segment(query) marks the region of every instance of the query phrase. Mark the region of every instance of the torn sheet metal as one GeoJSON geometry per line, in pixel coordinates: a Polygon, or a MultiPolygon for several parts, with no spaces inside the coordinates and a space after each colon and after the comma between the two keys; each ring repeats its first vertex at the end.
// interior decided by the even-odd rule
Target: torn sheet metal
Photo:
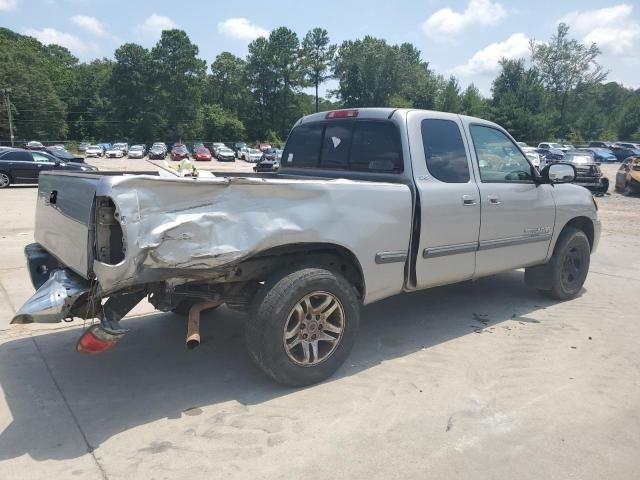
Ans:
{"type": "Polygon", "coordinates": [[[50,277],[19,310],[11,321],[12,324],[22,324],[35,322],[40,323],[55,323],[67,317],[70,310],[75,302],[83,294],[89,292],[90,286],[88,282],[64,269],[53,271],[50,277]]]}
{"type": "MultiPolygon", "coordinates": [[[[408,186],[401,184],[344,180],[312,180],[248,177],[222,177],[190,179],[149,176],[105,176],[96,181],[96,196],[112,198],[123,233],[126,252],[125,260],[114,266],[93,260],[92,269],[104,295],[129,286],[178,278],[201,279],[211,278],[212,273],[274,247],[302,243],[326,243],[341,246],[351,251],[361,264],[366,284],[366,303],[401,292],[404,280],[404,263],[375,264],[375,257],[378,252],[408,250],[412,221],[412,199],[408,186]]],[[[64,262],[64,254],[57,257],[64,262]]]]}

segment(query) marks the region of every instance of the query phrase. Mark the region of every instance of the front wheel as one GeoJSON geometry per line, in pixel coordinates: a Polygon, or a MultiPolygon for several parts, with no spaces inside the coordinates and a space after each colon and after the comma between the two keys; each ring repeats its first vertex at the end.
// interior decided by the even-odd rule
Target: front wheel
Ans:
{"type": "Polygon", "coordinates": [[[298,387],[320,382],[334,373],[348,356],[354,344],[359,324],[360,301],[354,287],[340,274],[323,268],[303,267],[297,269],[280,272],[264,284],[254,300],[246,326],[246,343],[251,358],[260,369],[277,382],[284,385],[298,387]]]}
{"type": "Polygon", "coordinates": [[[11,178],[8,174],[4,172],[0,172],[0,188],[6,188],[10,186],[11,182],[11,178]]]}
{"type": "Polygon", "coordinates": [[[591,250],[589,241],[584,231],[574,228],[567,228],[562,233],[558,241],[553,255],[549,263],[543,267],[548,272],[549,284],[542,288],[538,287],[539,292],[558,300],[568,300],[578,295],[582,288],[587,276],[590,264],[590,256],[591,250]]]}

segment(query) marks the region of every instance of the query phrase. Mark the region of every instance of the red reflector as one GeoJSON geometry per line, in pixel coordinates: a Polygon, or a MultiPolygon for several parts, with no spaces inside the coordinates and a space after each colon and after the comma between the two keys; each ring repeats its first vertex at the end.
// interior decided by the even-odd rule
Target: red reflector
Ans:
{"type": "Polygon", "coordinates": [[[331,111],[326,114],[325,118],[328,119],[352,118],[354,118],[358,116],[358,110],[353,109],[351,110],[341,110],[331,111]]]}
{"type": "Polygon", "coordinates": [[[112,334],[99,325],[93,325],[85,331],[78,341],[76,348],[79,353],[90,355],[100,353],[107,350],[115,345],[122,335],[123,334],[112,334]]]}

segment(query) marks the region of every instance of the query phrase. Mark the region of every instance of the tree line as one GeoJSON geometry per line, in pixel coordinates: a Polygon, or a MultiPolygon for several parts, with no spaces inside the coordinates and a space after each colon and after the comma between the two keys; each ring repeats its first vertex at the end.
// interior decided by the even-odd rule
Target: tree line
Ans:
{"type": "MultiPolygon", "coordinates": [[[[487,118],[504,126],[519,140],[535,142],[552,138],[577,143],[593,139],[640,140],[640,89],[634,91],[615,82],[606,82],[607,74],[598,63],[600,52],[596,44],[586,45],[570,37],[569,27],[561,23],[549,42],[531,42],[530,58],[502,60],[489,97],[482,96],[473,83],[463,90],[454,76],[446,77],[433,71],[418,49],[410,43],[394,45],[370,36],[333,45],[326,30],[315,27],[301,39],[290,28],[280,27],[250,43],[246,59],[222,51],[210,65],[198,57],[199,49],[182,29],[164,30],[157,44],[151,49],[129,42],[116,49],[114,58],[82,63],[63,46],[43,44],[33,38],[0,27],[0,91],[9,91],[16,139],[112,140],[149,143],[155,141],[264,139],[277,143],[285,139],[292,124],[303,115],[332,108],[381,106],[432,109],[487,118]],[[326,98],[319,96],[319,86],[332,77],[338,85],[326,98]],[[306,93],[310,87],[315,94],[306,93]]],[[[4,144],[10,138],[7,114],[0,112],[0,139],[4,144]]]]}

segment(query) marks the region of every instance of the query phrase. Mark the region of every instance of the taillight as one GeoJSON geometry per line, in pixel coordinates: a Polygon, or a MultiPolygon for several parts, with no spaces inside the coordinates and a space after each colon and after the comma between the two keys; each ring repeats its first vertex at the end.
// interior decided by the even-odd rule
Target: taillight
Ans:
{"type": "Polygon", "coordinates": [[[358,116],[358,109],[352,109],[350,110],[341,110],[331,111],[326,114],[325,118],[328,119],[354,118],[358,116]]]}
{"type": "Polygon", "coordinates": [[[124,335],[125,331],[115,332],[104,329],[101,325],[96,324],[88,328],[82,335],[78,341],[76,348],[79,353],[90,355],[100,353],[109,349],[115,345],[120,338],[124,335]]]}

